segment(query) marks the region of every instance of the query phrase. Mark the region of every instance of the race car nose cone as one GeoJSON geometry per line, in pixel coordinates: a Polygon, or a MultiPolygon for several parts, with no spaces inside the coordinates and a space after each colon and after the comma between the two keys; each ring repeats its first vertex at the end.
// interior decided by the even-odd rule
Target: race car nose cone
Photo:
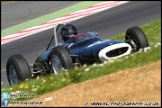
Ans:
{"type": "Polygon", "coordinates": [[[99,52],[99,58],[102,62],[112,60],[110,59],[114,59],[122,57],[130,54],[132,49],[130,45],[126,43],[120,43],[112,45],[106,47],[99,52]]]}

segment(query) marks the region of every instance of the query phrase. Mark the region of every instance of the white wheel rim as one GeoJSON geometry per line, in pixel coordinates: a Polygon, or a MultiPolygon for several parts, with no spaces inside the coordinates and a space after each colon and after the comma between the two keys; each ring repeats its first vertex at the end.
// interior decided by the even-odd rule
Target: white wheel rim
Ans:
{"type": "Polygon", "coordinates": [[[54,74],[57,74],[62,71],[62,65],[60,60],[58,56],[57,55],[53,55],[52,58],[52,67],[54,74]]]}
{"type": "Polygon", "coordinates": [[[18,84],[18,79],[15,68],[11,65],[10,64],[9,71],[9,79],[11,84],[13,85],[14,84],[18,84]]]}

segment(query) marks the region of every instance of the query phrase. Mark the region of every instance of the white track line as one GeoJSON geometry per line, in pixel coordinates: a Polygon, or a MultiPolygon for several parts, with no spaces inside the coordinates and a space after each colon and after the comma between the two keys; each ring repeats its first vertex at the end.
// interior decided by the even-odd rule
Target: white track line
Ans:
{"type": "Polygon", "coordinates": [[[57,24],[61,22],[64,23],[66,22],[67,23],[84,17],[100,12],[104,10],[109,9],[113,7],[115,7],[125,3],[127,3],[130,1],[105,1],[107,2],[103,2],[95,5],[89,6],[89,7],[82,10],[80,10],[76,12],[71,13],[60,18],[55,19],[51,21],[49,21],[39,25],[39,26],[32,27],[25,30],[23,30],[14,34],[7,36],[1,39],[1,45],[2,45],[9,42],[20,39],[24,37],[29,36],[33,34],[38,33],[45,30],[52,28],[57,24]]]}

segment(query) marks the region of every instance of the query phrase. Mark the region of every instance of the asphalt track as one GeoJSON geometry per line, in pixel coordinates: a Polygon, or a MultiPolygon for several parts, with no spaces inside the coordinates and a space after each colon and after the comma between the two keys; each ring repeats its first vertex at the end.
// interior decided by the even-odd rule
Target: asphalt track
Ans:
{"type": "MultiPolygon", "coordinates": [[[[124,32],[130,27],[135,26],[140,26],[146,23],[153,21],[157,19],[161,19],[161,1],[139,1],[141,2],[136,1],[132,1],[132,2],[127,3],[104,11],[84,18],[78,20],[70,23],[77,25],[79,32],[93,31],[96,31],[100,34],[98,35],[104,39],[105,39],[109,38],[114,35],[119,33],[124,32]]],[[[50,39],[53,34],[53,29],[49,29],[49,30],[41,32],[25,38],[11,42],[7,44],[1,45],[2,50],[1,57],[1,82],[4,82],[4,84],[0,86],[4,87],[3,86],[8,84],[8,82],[6,78],[5,67],[6,62],[9,56],[16,54],[22,54],[27,60],[29,64],[33,64],[38,55],[42,53],[44,51],[48,44],[50,39]]]]}
{"type": "Polygon", "coordinates": [[[51,13],[55,11],[57,11],[61,9],[75,4],[76,3],[80,2],[78,1],[38,1],[40,2],[36,1],[16,1],[8,4],[2,5],[1,6],[1,24],[2,22],[1,30],[2,30],[9,27],[25,22],[29,20],[31,20],[40,16],[47,15],[45,14],[51,13]]]}

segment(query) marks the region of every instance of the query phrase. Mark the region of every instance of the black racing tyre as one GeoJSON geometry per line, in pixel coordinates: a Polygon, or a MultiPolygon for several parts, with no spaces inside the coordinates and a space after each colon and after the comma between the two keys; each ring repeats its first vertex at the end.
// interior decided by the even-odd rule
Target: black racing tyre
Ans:
{"type": "Polygon", "coordinates": [[[11,56],[10,56],[8,60],[7,61],[6,68],[7,78],[10,85],[17,84],[22,81],[26,81],[24,80],[32,78],[31,77],[31,71],[29,66],[27,62],[23,56],[19,54],[11,56]]]}
{"type": "Polygon", "coordinates": [[[145,34],[139,27],[135,26],[135,27],[130,28],[126,31],[126,35],[125,40],[128,40],[128,37],[132,39],[135,43],[137,46],[136,50],[139,51],[137,50],[142,49],[146,47],[149,47],[149,44],[147,38],[145,34]]]}
{"type": "Polygon", "coordinates": [[[60,46],[56,47],[52,49],[51,60],[51,68],[53,72],[55,75],[62,71],[62,68],[67,69],[73,69],[74,67],[71,56],[70,55],[69,50],[64,46],[60,46]]]}

